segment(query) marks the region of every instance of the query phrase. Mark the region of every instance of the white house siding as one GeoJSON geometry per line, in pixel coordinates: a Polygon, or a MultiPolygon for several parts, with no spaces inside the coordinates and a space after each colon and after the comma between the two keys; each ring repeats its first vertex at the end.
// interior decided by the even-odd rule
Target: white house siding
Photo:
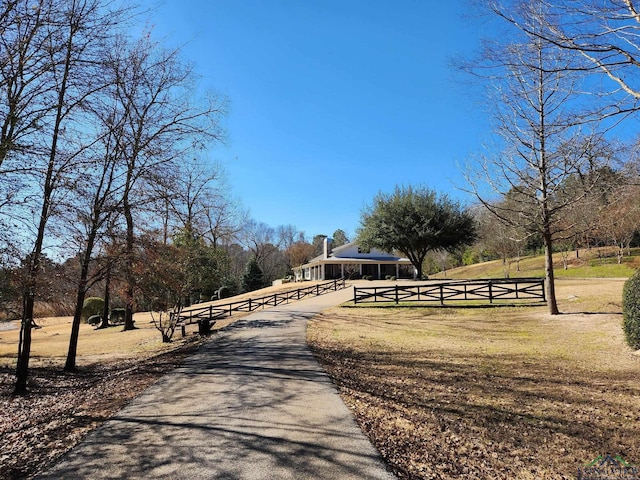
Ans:
{"type": "Polygon", "coordinates": [[[354,242],[331,250],[330,242],[326,242],[323,254],[315,258],[305,265],[294,268],[296,281],[309,280],[327,280],[341,278],[359,278],[363,276],[370,276],[376,279],[383,279],[390,275],[399,278],[415,278],[415,270],[408,259],[377,250],[363,252],[354,242]]]}

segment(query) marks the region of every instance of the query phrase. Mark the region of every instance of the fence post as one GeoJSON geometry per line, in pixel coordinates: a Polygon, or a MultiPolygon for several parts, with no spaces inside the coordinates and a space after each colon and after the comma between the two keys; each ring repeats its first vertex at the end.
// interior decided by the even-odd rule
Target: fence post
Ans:
{"type": "Polygon", "coordinates": [[[399,302],[398,286],[396,283],[395,288],[395,300],[396,306],[399,302]]]}
{"type": "Polygon", "coordinates": [[[488,283],[489,290],[489,294],[490,304],[494,303],[493,302],[493,295],[492,286],[492,282],[490,279],[488,283]]]}
{"type": "Polygon", "coordinates": [[[357,297],[356,292],[356,288],[354,285],[353,290],[354,305],[357,304],[357,297]]]}
{"type": "Polygon", "coordinates": [[[212,313],[213,307],[211,304],[209,307],[209,319],[212,319],[213,315],[212,313]]]}
{"type": "Polygon", "coordinates": [[[249,298],[248,303],[249,312],[253,311],[252,310],[252,300],[253,299],[249,298]]]}
{"type": "Polygon", "coordinates": [[[441,306],[445,305],[444,304],[444,298],[443,285],[441,282],[439,285],[439,294],[441,306]]]}

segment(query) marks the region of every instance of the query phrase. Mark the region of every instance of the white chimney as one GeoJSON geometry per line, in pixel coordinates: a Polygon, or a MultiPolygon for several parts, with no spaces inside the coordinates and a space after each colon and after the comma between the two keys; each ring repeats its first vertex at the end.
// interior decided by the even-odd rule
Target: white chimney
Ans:
{"type": "Polygon", "coordinates": [[[332,240],[331,238],[325,237],[323,245],[324,245],[324,259],[328,259],[331,252],[331,248],[332,240]]]}

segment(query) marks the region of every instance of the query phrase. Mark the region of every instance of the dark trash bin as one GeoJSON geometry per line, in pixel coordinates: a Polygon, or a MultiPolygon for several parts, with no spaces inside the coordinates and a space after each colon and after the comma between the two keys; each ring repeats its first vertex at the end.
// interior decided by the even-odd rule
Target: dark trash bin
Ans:
{"type": "Polygon", "coordinates": [[[201,335],[208,335],[211,333],[212,323],[210,319],[201,319],[197,321],[198,325],[198,333],[201,335]]]}

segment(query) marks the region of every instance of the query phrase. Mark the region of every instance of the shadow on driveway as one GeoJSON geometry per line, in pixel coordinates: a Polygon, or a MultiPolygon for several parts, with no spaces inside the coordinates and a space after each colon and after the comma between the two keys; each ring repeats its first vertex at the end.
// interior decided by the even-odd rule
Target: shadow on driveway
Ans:
{"type": "Polygon", "coordinates": [[[273,479],[393,479],[377,452],[360,430],[329,379],[319,366],[306,344],[305,335],[306,321],[322,309],[348,300],[350,292],[341,291],[288,305],[256,312],[218,333],[182,366],[166,376],[84,440],[40,479],[78,478],[89,479],[273,479]]]}

